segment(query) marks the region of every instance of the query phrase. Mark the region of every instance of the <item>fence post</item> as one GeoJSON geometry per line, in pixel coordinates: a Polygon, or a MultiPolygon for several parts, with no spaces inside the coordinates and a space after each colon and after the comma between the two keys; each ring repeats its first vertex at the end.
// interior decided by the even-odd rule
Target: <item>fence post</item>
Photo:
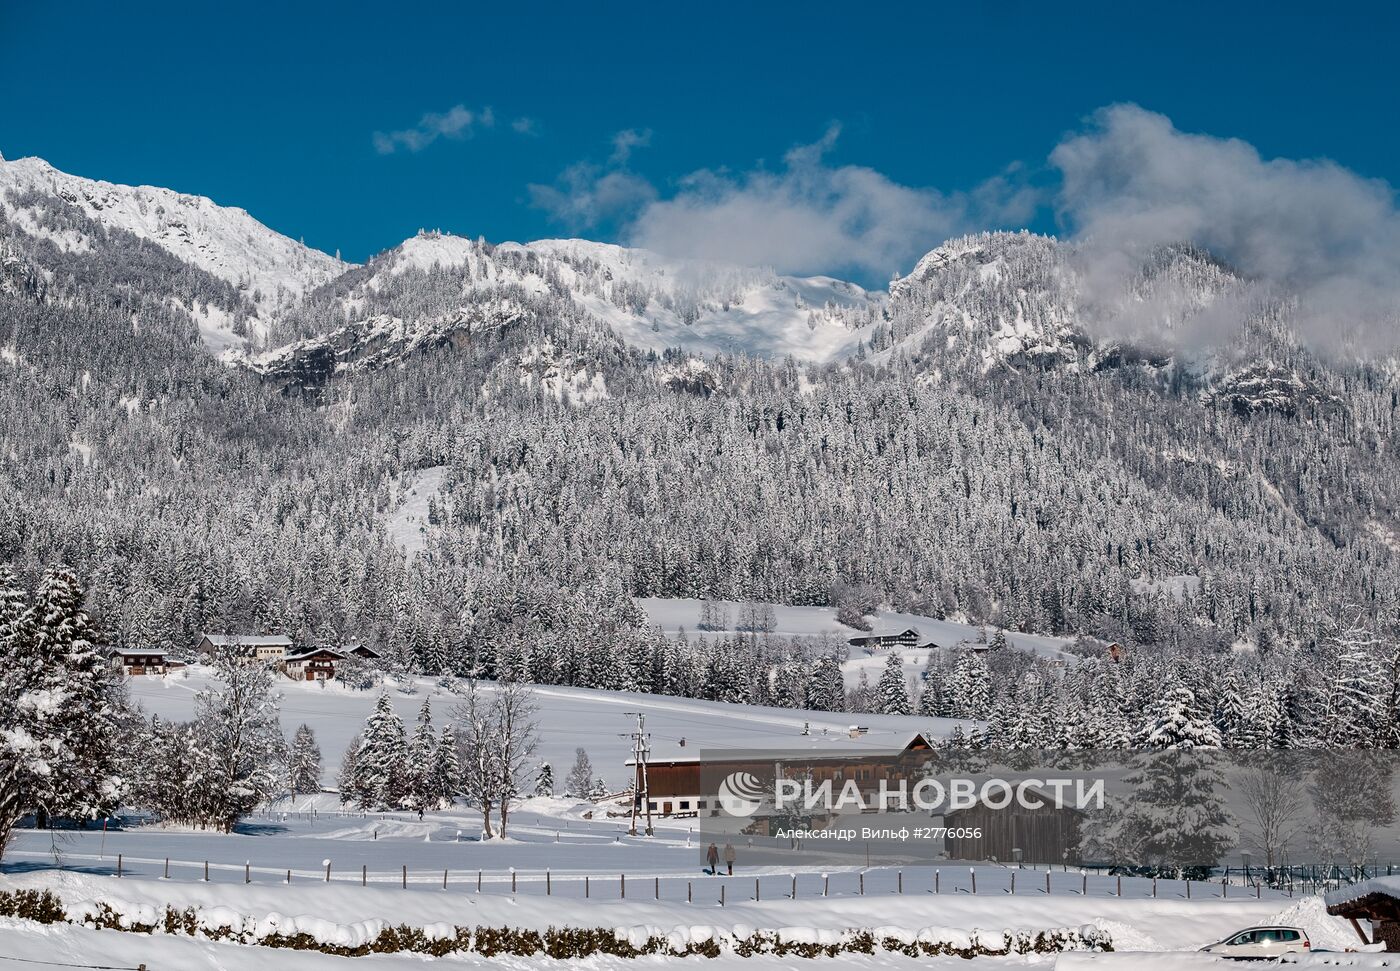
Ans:
{"type": "Polygon", "coordinates": [[[625,874],[620,874],[620,899],[625,899],[625,874]]]}
{"type": "Polygon", "coordinates": [[[756,876],[755,881],[755,902],[760,902],[760,880],[756,876]]]}
{"type": "Polygon", "coordinates": [[[291,871],[289,868],[286,873],[286,882],[289,886],[291,875],[291,871]]]}
{"type": "Polygon", "coordinates": [[[935,895],[940,893],[940,882],[941,870],[935,869],[934,891],[935,895]]]}
{"type": "Polygon", "coordinates": [[[864,896],[864,872],[862,871],[859,875],[859,894],[864,896]]]}
{"type": "Polygon", "coordinates": [[[550,872],[547,868],[546,875],[546,892],[547,896],[552,895],[552,885],[550,872]]]}
{"type": "Polygon", "coordinates": [[[204,863],[204,882],[209,882],[209,865],[207,859],[204,863]]]}
{"type": "Polygon", "coordinates": [[[249,884],[251,882],[250,871],[250,861],[245,861],[245,884],[249,884]]]}
{"type": "Polygon", "coordinates": [[[659,876],[655,878],[655,899],[658,900],[660,899],[659,894],[659,876]]]}
{"type": "Polygon", "coordinates": [[[588,876],[585,876],[585,898],[588,899],[590,895],[590,881],[588,876]]]}
{"type": "Polygon", "coordinates": [[[1083,896],[1087,896],[1087,872],[1082,872],[1082,888],[1081,892],[1083,896]]]}
{"type": "Polygon", "coordinates": [[[971,891],[974,896],[977,892],[977,888],[975,868],[970,868],[971,886],[971,891]]]}
{"type": "Polygon", "coordinates": [[[1152,896],[1154,899],[1157,897],[1158,883],[1158,879],[1156,875],[1154,875],[1152,881],[1152,896]]]}
{"type": "Polygon", "coordinates": [[[407,879],[407,869],[406,864],[402,865],[401,882],[402,889],[406,889],[407,879]]]}
{"type": "Polygon", "coordinates": [[[1013,896],[1015,893],[1015,889],[1016,873],[1013,869],[1010,874],[1010,892],[1013,896]]]}
{"type": "Polygon", "coordinates": [[[476,887],[476,891],[479,895],[482,890],[482,872],[479,868],[478,874],[478,878],[476,887]]]}
{"type": "Polygon", "coordinates": [[[367,865],[362,865],[362,887],[367,886],[367,865]]]}
{"type": "Polygon", "coordinates": [[[720,893],[720,906],[723,908],[725,905],[725,885],[721,882],[720,893]]]}
{"type": "Polygon", "coordinates": [[[687,881],[687,903],[690,904],[693,902],[692,892],[693,888],[693,885],[691,881],[687,881]]]}
{"type": "Polygon", "coordinates": [[[1048,896],[1051,892],[1051,872],[1049,868],[1047,868],[1045,879],[1045,891],[1048,896]]]}
{"type": "Polygon", "coordinates": [[[116,874],[118,878],[122,878],[123,862],[123,857],[120,852],[118,855],[116,874]]]}
{"type": "Polygon", "coordinates": [[[794,901],[796,899],[797,887],[797,878],[795,872],[792,876],[792,891],[791,896],[794,901]]]}
{"type": "Polygon", "coordinates": [[[517,874],[515,868],[510,867],[512,894],[514,895],[517,891],[517,874]]]}
{"type": "Polygon", "coordinates": [[[829,896],[829,874],[823,872],[822,876],[823,880],[823,897],[829,896]]]}
{"type": "Polygon", "coordinates": [[[1122,896],[1122,878],[1120,874],[1117,878],[1116,890],[1116,894],[1119,898],[1122,896]]]}
{"type": "Polygon", "coordinates": [[[1191,899],[1191,882],[1188,878],[1186,881],[1186,899],[1189,900],[1191,899]]]}
{"type": "Polygon", "coordinates": [[[902,870],[897,871],[897,893],[901,894],[903,893],[902,870]]]}
{"type": "Polygon", "coordinates": [[[322,861],[325,868],[325,882],[329,883],[331,874],[331,860],[328,858],[322,861]]]}
{"type": "Polygon", "coordinates": [[[169,878],[169,857],[166,857],[164,867],[164,878],[168,880],[169,878]]]}
{"type": "Polygon", "coordinates": [[[445,868],[443,874],[443,890],[448,890],[448,870],[449,869],[445,868]]]}

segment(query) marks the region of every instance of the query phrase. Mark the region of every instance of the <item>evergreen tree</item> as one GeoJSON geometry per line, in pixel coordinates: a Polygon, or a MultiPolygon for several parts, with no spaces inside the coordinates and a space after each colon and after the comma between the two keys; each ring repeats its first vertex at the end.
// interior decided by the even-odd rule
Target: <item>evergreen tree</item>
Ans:
{"type": "Polygon", "coordinates": [[[296,731],[288,756],[288,771],[290,791],[295,794],[314,794],[321,792],[321,751],[316,742],[314,733],[308,725],[302,724],[296,731]]]}
{"type": "Polygon", "coordinates": [[[361,743],[356,754],[354,787],[360,807],[380,811],[402,808],[412,795],[412,779],[403,722],[394,711],[387,692],[380,694],[375,707],[367,719],[361,743]]]}
{"type": "Polygon", "coordinates": [[[907,715],[911,713],[909,694],[906,680],[904,675],[901,656],[896,652],[891,652],[887,658],[885,666],[875,689],[876,703],[880,714],[907,715]]]}
{"type": "Polygon", "coordinates": [[[536,797],[552,797],[554,793],[554,786],[552,769],[550,763],[544,761],[540,766],[533,792],[536,797]]]}

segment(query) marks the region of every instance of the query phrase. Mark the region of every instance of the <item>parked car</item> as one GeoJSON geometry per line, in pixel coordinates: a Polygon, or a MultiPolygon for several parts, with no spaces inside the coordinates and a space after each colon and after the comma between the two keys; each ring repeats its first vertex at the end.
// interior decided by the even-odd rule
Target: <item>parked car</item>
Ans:
{"type": "Polygon", "coordinates": [[[1256,926],[1239,931],[1216,943],[1203,947],[1202,951],[1229,958],[1252,959],[1268,958],[1290,953],[1308,953],[1311,949],[1311,944],[1306,932],[1302,928],[1283,926],[1256,926]]]}

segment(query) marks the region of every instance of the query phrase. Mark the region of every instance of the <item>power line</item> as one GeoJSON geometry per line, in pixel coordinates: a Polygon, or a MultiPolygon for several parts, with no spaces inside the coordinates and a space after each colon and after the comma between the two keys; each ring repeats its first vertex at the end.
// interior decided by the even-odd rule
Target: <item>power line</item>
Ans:
{"type": "Polygon", "coordinates": [[[0,961],[8,961],[20,963],[83,969],[95,969],[95,971],[147,971],[147,965],[143,964],[136,967],[81,964],[33,959],[11,956],[0,955],[0,961]]]}

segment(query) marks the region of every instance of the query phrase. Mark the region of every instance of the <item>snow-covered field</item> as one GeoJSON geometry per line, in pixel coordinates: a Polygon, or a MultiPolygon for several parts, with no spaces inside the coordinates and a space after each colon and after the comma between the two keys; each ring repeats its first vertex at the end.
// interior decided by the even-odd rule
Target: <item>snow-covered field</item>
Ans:
{"type": "MultiPolygon", "coordinates": [[[[647,929],[664,935],[689,934],[698,926],[737,936],[755,929],[801,935],[883,927],[900,936],[1048,930],[1092,925],[1110,934],[1117,948],[1156,953],[1193,950],[1252,922],[1284,920],[1306,926],[1315,941],[1349,946],[1352,931],[1324,914],[1318,901],[1204,884],[1157,883],[1117,879],[1063,870],[1047,872],[990,865],[971,869],[942,859],[903,868],[828,865],[799,853],[781,866],[747,867],[742,844],[734,877],[702,874],[703,840],[693,819],[657,818],[654,838],[627,836],[625,818],[601,807],[564,798],[528,798],[512,816],[510,839],[479,840],[479,816],[467,809],[427,814],[342,812],[333,793],[277,804],[228,835],[133,823],[107,831],[19,832],[8,854],[0,886],[54,889],[69,907],[103,902],[123,913],[150,915],[169,905],[195,908],[209,920],[296,930],[333,942],[370,940],[384,924],[647,929]]],[[[577,745],[587,747],[597,771],[621,789],[635,711],[644,711],[658,757],[685,749],[793,744],[825,731],[847,744],[848,715],[773,709],[582,689],[539,687],[541,753],[562,780],[577,745]]],[[[275,968],[317,968],[352,960],[208,941],[11,922],[0,925],[0,956],[135,966],[237,968],[270,961],[275,968]]],[[[317,732],[330,783],[341,752],[362,725],[378,694],[288,680],[281,685],[284,729],[306,722],[317,732]]],[[[131,679],[131,696],[149,713],[186,720],[210,672],[198,666],[179,676],[131,679]]],[[[393,706],[407,722],[430,696],[440,726],[458,697],[426,678],[390,689],[393,706]]],[[[884,746],[917,730],[946,735],[952,721],[863,715],[870,732],[854,743],[884,746]]],[[[870,967],[961,967],[965,960],[880,954],[839,958],[870,967]]],[[[725,956],[716,960],[754,968],[807,967],[811,959],[725,956]]],[[[1011,967],[1055,965],[1053,957],[977,959],[1011,967]]],[[[820,624],[820,615],[801,610],[780,618],[780,627],[820,624]]],[[[353,958],[394,969],[423,957],[353,958]]],[[[623,965],[623,959],[592,957],[589,967],[623,965]]],[[[514,958],[517,967],[551,964],[546,958],[514,958]]],[[[1113,967],[1166,967],[1127,959],[1113,967]]],[[[647,957],[650,963],[706,959],[647,957]]],[[[484,964],[478,954],[449,958],[484,964]]]]}
{"type": "MultiPolygon", "coordinates": [[[[532,690],[540,712],[539,759],[550,763],[560,783],[573,761],[576,747],[586,749],[596,773],[619,789],[627,780],[625,762],[632,750],[628,735],[636,725],[631,713],[644,713],[655,756],[681,754],[680,750],[794,746],[821,734],[844,738],[853,720],[870,730],[859,743],[882,749],[919,731],[945,737],[957,722],[947,719],[817,712],[720,703],[653,695],[540,685],[532,690]]],[[[322,752],[326,783],[332,786],[341,755],[365,722],[378,697],[378,690],[358,691],[334,682],[301,682],[280,679],[282,724],[289,735],[303,721],[315,731],[322,752]]],[[[193,718],[195,694],[211,684],[210,670],[197,666],[172,676],[131,678],[130,699],[163,719],[186,720],[193,718]]],[[[388,689],[395,711],[411,726],[425,697],[431,699],[436,724],[442,724],[462,699],[430,678],[419,678],[388,689]]],[[[480,690],[488,696],[495,688],[484,682],[480,690]]]]}

